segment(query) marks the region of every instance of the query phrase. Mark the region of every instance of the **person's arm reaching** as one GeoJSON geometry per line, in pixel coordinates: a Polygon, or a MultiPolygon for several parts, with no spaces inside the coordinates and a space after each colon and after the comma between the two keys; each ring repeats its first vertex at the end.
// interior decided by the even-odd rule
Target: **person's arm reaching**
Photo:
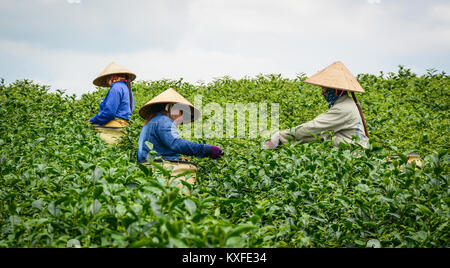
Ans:
{"type": "Polygon", "coordinates": [[[342,126],[344,126],[348,120],[348,116],[344,114],[338,109],[334,108],[325,113],[320,115],[313,120],[291,129],[280,131],[273,135],[271,139],[268,144],[269,149],[275,148],[281,144],[287,143],[291,140],[296,141],[302,143],[306,143],[315,140],[314,135],[320,136],[324,131],[334,131],[336,132],[340,130],[342,126]]]}
{"type": "Polygon", "coordinates": [[[162,143],[176,152],[183,155],[201,157],[206,157],[211,156],[212,149],[211,145],[204,144],[200,144],[181,139],[176,128],[174,124],[165,123],[158,126],[158,130],[157,132],[162,143]]]}

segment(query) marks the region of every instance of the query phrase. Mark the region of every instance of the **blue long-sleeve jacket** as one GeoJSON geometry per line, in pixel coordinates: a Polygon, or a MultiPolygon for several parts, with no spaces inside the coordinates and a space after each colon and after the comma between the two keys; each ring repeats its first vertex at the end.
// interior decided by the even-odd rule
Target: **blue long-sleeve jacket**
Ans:
{"type": "Polygon", "coordinates": [[[130,119],[132,112],[130,109],[130,101],[133,102],[133,109],[134,111],[134,98],[132,93],[132,100],[130,98],[128,87],[126,82],[120,81],[112,84],[110,89],[105,97],[100,104],[99,113],[90,119],[90,123],[96,124],[103,125],[116,118],[121,118],[126,120],[130,119]]]}
{"type": "Polygon", "coordinates": [[[170,161],[178,161],[180,156],[183,155],[201,157],[208,157],[211,153],[211,145],[204,144],[200,144],[181,139],[178,132],[177,127],[171,118],[161,113],[159,113],[154,117],[142,128],[139,139],[138,144],[137,158],[139,163],[145,162],[150,149],[145,143],[146,140],[153,144],[153,150],[157,152],[157,156],[160,156],[164,159],[170,161]]]}

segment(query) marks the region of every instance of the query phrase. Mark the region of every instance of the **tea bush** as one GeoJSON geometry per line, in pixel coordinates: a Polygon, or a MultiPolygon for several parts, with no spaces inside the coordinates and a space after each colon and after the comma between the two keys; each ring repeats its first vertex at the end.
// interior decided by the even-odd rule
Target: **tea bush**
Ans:
{"type": "MultiPolygon", "coordinates": [[[[199,166],[197,181],[190,196],[183,195],[178,189],[168,183],[168,171],[141,166],[136,163],[137,140],[144,121],[134,112],[126,135],[115,148],[106,147],[84,122],[98,111],[98,103],[108,90],[102,89],[79,97],[65,95],[63,91],[49,92],[48,87],[25,80],[6,85],[2,79],[0,88],[0,247],[448,247],[449,221],[449,79],[446,74],[432,70],[420,77],[401,66],[398,72],[378,75],[363,74],[357,76],[367,94],[357,94],[365,114],[372,145],[367,149],[342,144],[340,148],[332,147],[332,140],[301,145],[285,145],[274,151],[261,150],[260,144],[264,139],[192,139],[197,141],[221,146],[227,154],[219,160],[189,158],[199,166]],[[420,153],[423,167],[407,164],[407,153],[420,153]],[[399,156],[388,162],[385,157],[395,155],[399,156]]],[[[140,81],[133,86],[137,108],[170,86],[192,101],[195,95],[202,95],[204,104],[215,102],[225,107],[226,103],[280,103],[280,128],[292,127],[313,118],[327,109],[319,88],[304,84],[305,75],[290,80],[277,75],[262,75],[252,78],[247,77],[237,80],[226,77],[195,85],[180,80],[140,81]]]]}

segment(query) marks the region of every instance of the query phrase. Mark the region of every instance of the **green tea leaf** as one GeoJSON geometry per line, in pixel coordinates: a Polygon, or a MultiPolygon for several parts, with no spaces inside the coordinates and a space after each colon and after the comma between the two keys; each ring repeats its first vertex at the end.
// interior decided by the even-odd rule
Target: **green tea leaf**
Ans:
{"type": "Polygon", "coordinates": [[[190,214],[193,215],[195,212],[197,208],[197,206],[195,202],[190,199],[185,199],[184,202],[185,205],[190,214]]]}
{"type": "Polygon", "coordinates": [[[100,210],[102,206],[102,203],[100,201],[96,200],[94,200],[91,205],[90,210],[93,215],[97,215],[100,210]]]}

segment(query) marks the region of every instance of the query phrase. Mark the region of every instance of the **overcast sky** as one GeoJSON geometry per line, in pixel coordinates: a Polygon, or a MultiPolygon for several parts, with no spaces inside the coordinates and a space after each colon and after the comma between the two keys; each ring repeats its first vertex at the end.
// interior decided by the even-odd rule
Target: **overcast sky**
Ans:
{"type": "Polygon", "coordinates": [[[450,65],[450,0],[196,0],[0,0],[0,74],[8,83],[18,79],[28,78],[78,95],[95,90],[92,81],[112,60],[136,72],[139,80],[156,80],[164,78],[183,79],[191,82],[210,81],[215,77],[227,75],[237,78],[265,73],[280,73],[286,77],[293,77],[300,72],[311,75],[339,59],[355,74],[396,71],[401,64],[422,75],[430,67],[448,73],[450,65]]]}

